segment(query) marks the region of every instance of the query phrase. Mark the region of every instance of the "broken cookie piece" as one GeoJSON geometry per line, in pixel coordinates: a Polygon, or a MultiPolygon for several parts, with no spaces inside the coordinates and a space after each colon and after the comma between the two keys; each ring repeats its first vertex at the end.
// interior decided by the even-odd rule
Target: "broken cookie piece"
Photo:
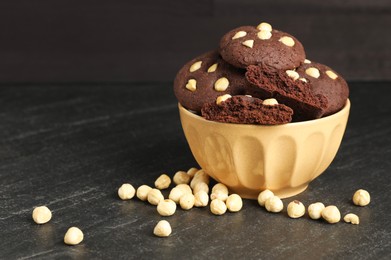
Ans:
{"type": "Polygon", "coordinates": [[[214,102],[205,104],[201,110],[201,114],[205,119],[220,122],[227,123],[250,124],[275,125],[284,124],[291,122],[293,113],[292,109],[282,104],[278,104],[276,100],[262,100],[255,97],[238,95],[239,96],[233,96],[221,102],[214,102]]]}

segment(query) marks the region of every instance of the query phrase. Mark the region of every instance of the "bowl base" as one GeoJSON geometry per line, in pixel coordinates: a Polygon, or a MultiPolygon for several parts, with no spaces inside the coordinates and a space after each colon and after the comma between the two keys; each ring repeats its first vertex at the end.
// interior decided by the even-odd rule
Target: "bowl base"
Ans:
{"type": "MultiPolygon", "coordinates": [[[[281,190],[272,190],[275,195],[282,199],[292,197],[299,194],[307,189],[308,185],[309,184],[305,184],[300,186],[292,188],[289,188],[281,190]]],[[[250,199],[257,199],[260,192],[261,191],[253,191],[240,189],[230,188],[230,193],[235,193],[239,195],[243,198],[250,199]]]]}

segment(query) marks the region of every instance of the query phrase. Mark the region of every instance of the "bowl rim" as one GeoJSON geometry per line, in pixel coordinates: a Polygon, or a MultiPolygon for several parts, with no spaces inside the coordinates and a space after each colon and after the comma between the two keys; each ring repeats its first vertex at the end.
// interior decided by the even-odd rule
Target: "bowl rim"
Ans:
{"type": "Polygon", "coordinates": [[[232,127],[241,127],[253,128],[255,127],[260,128],[265,128],[288,127],[296,127],[308,125],[311,125],[315,123],[325,122],[331,120],[344,114],[349,112],[351,104],[349,98],[348,98],[343,108],[337,112],[333,114],[323,117],[316,119],[309,120],[297,122],[292,122],[284,124],[276,125],[265,125],[249,124],[227,123],[219,122],[208,120],[192,112],[185,108],[178,102],[178,106],[179,110],[188,116],[193,118],[197,120],[203,121],[206,123],[213,125],[228,125],[232,127]]]}

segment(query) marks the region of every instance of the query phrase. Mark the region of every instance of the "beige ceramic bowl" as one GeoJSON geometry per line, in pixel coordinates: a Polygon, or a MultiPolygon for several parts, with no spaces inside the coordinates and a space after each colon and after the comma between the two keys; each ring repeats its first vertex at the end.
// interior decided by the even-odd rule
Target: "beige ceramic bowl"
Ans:
{"type": "Polygon", "coordinates": [[[188,111],[179,104],[180,118],[185,135],[191,150],[197,162],[212,178],[228,186],[230,192],[238,194],[245,198],[256,198],[261,190],[270,189],[281,198],[291,197],[305,190],[310,182],[326,170],[333,160],[339,148],[347,123],[350,107],[350,102],[348,99],[345,107],[340,111],[332,115],[320,119],[275,126],[270,126],[222,123],[209,121],[188,111]]]}

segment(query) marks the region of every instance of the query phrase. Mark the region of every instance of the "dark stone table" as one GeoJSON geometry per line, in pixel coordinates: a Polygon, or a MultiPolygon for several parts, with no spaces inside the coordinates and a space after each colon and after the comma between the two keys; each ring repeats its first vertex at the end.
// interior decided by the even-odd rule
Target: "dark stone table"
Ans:
{"type": "MultiPolygon", "coordinates": [[[[342,222],[334,225],[312,220],[307,216],[294,220],[288,217],[285,210],[279,214],[268,213],[253,200],[245,200],[242,211],[218,216],[211,215],[209,208],[195,208],[189,211],[178,210],[174,216],[167,218],[173,227],[173,234],[167,238],[156,238],[152,232],[155,225],[161,218],[154,207],[137,199],[122,201],[117,198],[117,188],[126,181],[138,186],[144,184],[153,185],[154,179],[164,172],[172,176],[178,170],[185,170],[196,165],[188,147],[181,128],[176,103],[170,83],[153,83],[131,84],[4,85],[0,87],[0,134],[0,259],[24,259],[28,258],[47,259],[149,259],[156,258],[171,259],[238,259],[389,259],[391,255],[391,195],[391,105],[389,93],[390,82],[351,82],[351,114],[343,142],[333,164],[301,194],[295,197],[307,205],[316,201],[337,205],[342,213],[353,212],[360,216],[360,225],[353,225],[342,222]],[[46,204],[53,212],[53,219],[45,225],[36,225],[31,218],[33,207],[46,204]],[[63,243],[63,236],[69,226],[77,226],[84,231],[85,239],[79,246],[68,246],[63,243]],[[352,194],[359,188],[367,189],[371,193],[372,201],[368,207],[355,207],[351,201],[352,194]]],[[[293,198],[283,200],[286,206],[293,198]]]]}

